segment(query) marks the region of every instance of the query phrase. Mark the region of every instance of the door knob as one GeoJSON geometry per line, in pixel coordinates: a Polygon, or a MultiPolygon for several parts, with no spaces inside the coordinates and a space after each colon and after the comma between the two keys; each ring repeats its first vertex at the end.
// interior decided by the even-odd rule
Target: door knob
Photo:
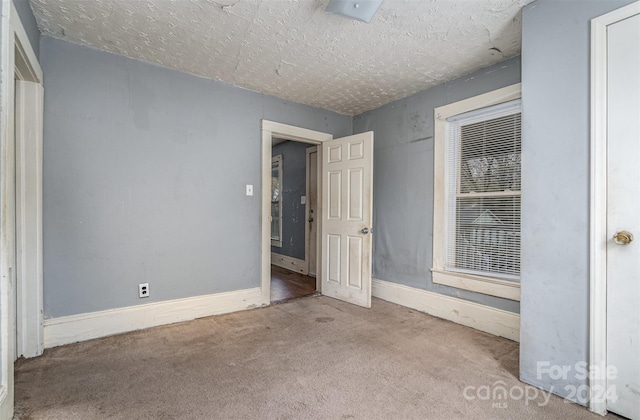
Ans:
{"type": "Polygon", "coordinates": [[[369,233],[369,229],[366,227],[362,229],[361,232],[363,234],[367,234],[369,233]]]}
{"type": "Polygon", "coordinates": [[[623,230],[622,231],[616,232],[613,238],[615,243],[619,245],[623,245],[624,246],[630,244],[633,240],[633,236],[630,232],[623,230]]]}

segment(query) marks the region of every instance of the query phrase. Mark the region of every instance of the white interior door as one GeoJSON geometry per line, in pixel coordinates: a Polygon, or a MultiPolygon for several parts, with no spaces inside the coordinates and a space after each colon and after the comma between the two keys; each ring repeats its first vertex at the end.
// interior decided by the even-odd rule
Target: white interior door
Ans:
{"type": "Polygon", "coordinates": [[[617,399],[610,393],[607,400],[607,409],[629,418],[640,419],[640,164],[640,14],[608,26],[608,124],[607,229],[610,239],[607,245],[607,364],[617,369],[616,378],[608,378],[607,388],[615,391],[617,399]]]}
{"type": "Polygon", "coordinates": [[[373,155],[373,131],[324,142],[322,146],[322,235],[322,294],[365,307],[371,307],[372,199],[373,155]]]}

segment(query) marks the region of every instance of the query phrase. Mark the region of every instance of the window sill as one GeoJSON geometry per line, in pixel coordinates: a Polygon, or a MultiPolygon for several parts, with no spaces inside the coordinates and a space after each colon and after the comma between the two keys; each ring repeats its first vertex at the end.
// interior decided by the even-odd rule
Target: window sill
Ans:
{"type": "Polygon", "coordinates": [[[520,284],[516,282],[512,282],[500,279],[477,276],[440,270],[434,268],[432,270],[432,279],[433,283],[476,292],[484,294],[508,299],[516,301],[520,301],[520,284]]]}
{"type": "Polygon", "coordinates": [[[278,240],[271,239],[271,246],[281,248],[282,246],[282,241],[278,240]]]}

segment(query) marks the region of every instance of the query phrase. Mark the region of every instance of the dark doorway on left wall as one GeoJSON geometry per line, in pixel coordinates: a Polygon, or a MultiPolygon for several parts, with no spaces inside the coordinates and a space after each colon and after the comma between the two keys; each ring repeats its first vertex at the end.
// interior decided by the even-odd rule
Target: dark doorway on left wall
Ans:
{"type": "Polygon", "coordinates": [[[271,175],[271,282],[270,300],[272,303],[297,298],[315,293],[317,289],[316,269],[317,239],[317,205],[318,200],[317,171],[317,146],[313,144],[274,138],[272,140],[271,175]]]}

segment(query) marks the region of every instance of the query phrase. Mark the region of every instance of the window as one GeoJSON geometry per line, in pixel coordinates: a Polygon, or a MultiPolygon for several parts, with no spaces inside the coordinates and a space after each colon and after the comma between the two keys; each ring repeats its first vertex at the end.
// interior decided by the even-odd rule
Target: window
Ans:
{"type": "Polygon", "coordinates": [[[433,282],[519,301],[520,256],[521,148],[521,119],[520,86],[516,85],[436,109],[435,151],[436,155],[434,185],[434,249],[433,282]]]}
{"type": "Polygon", "coordinates": [[[282,247],[282,155],[278,155],[273,157],[272,156],[271,172],[272,176],[271,189],[271,246],[282,247]]]}
{"type": "Polygon", "coordinates": [[[446,255],[445,270],[464,272],[518,281],[520,272],[520,184],[521,127],[520,100],[447,119],[447,151],[447,194],[445,198],[447,211],[446,255]]]}

